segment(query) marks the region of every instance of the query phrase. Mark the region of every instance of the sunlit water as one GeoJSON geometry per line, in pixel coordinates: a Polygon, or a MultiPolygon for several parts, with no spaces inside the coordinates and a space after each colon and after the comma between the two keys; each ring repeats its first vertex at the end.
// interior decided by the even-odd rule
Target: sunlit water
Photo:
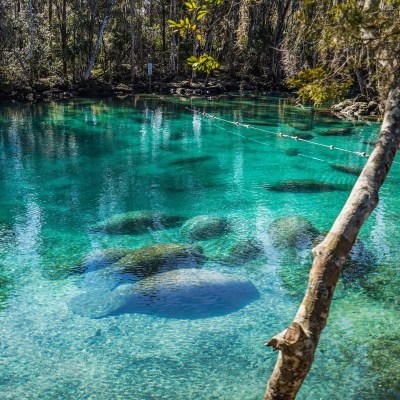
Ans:
{"type": "MultiPolygon", "coordinates": [[[[321,233],[328,230],[345,201],[356,176],[332,169],[331,162],[362,167],[365,157],[278,137],[274,133],[311,133],[313,141],[369,154],[380,127],[375,123],[348,123],[309,109],[291,105],[286,99],[255,95],[232,95],[211,99],[168,98],[168,102],[149,96],[116,100],[75,100],[67,103],[30,105],[3,104],[0,109],[0,398],[5,399],[260,399],[277,355],[262,344],[286,327],[293,317],[306,284],[304,272],[310,265],[309,250],[290,250],[274,247],[267,228],[276,218],[291,215],[305,216],[321,233]],[[119,283],[134,284],[135,278],[100,271],[77,272],[76,266],[88,253],[96,249],[135,248],[158,243],[186,243],[179,227],[130,235],[115,235],[92,231],[94,226],[112,215],[136,210],[153,210],[178,214],[188,218],[200,215],[224,215],[234,229],[219,238],[198,241],[208,259],[201,268],[245,278],[253,283],[260,294],[238,307],[217,312],[211,307],[201,314],[168,315],[130,310],[96,319],[74,312],[71,304],[88,291],[101,303],[119,283]],[[290,179],[309,179],[340,185],[341,190],[316,193],[269,191],[262,187],[290,179]],[[263,254],[255,260],[237,263],[220,262],[233,243],[253,236],[263,243],[263,254]],[[234,126],[193,113],[172,104],[172,100],[230,120],[246,122],[265,131],[234,126]],[[328,129],[350,127],[355,134],[341,137],[318,135],[328,129]],[[300,122],[306,131],[293,128],[300,122]]],[[[359,235],[374,264],[339,285],[328,325],[322,337],[313,368],[300,393],[298,399],[400,399],[399,286],[400,166],[395,164],[381,191],[381,201],[359,235]]]]}

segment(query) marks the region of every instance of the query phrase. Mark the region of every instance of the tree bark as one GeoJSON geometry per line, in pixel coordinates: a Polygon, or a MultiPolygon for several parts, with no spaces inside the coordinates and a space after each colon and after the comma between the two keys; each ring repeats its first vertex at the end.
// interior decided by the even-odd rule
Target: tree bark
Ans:
{"type": "Polygon", "coordinates": [[[99,50],[100,44],[102,41],[103,36],[105,28],[106,28],[107,22],[111,13],[113,5],[115,0],[110,0],[105,16],[103,20],[97,40],[95,46],[93,53],[90,59],[86,70],[83,76],[83,80],[88,80],[91,74],[92,69],[99,50]]]}
{"type": "Polygon", "coordinates": [[[389,92],[386,104],[384,117],[380,132],[378,141],[355,185],[346,203],[324,241],[313,249],[313,263],[309,277],[308,288],[292,324],[286,329],[268,341],[265,346],[270,346],[279,351],[278,359],[267,386],[264,400],[287,400],[294,399],[300,387],[310,370],[321,333],[326,325],[333,294],[344,262],[355,241],[361,227],[378,203],[378,192],[388,173],[400,143],[400,84],[399,69],[393,72],[394,79],[389,92]]]}

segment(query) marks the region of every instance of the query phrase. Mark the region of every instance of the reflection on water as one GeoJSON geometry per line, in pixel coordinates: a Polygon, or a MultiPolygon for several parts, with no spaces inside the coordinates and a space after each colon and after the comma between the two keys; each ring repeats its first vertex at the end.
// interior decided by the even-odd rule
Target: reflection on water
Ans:
{"type": "MultiPolygon", "coordinates": [[[[20,105],[5,103],[0,106],[0,244],[1,392],[4,399],[40,398],[149,399],[260,399],[276,356],[263,348],[265,340],[285,328],[294,315],[305,286],[310,262],[309,244],[304,248],[276,246],[277,236],[282,242],[297,243],[296,231],[281,224],[275,237],[271,237],[271,223],[284,216],[304,216],[321,233],[328,231],[366,159],[357,156],[275,136],[276,132],[312,136],[316,142],[368,153],[380,127],[376,124],[343,122],[322,112],[293,105],[288,99],[255,94],[205,98],[173,98],[177,102],[220,117],[254,125],[262,131],[224,124],[189,112],[172,103],[150,96],[137,96],[130,99],[97,101],[77,100],[60,103],[20,105]],[[143,279],[117,268],[121,260],[113,255],[164,243],[200,246],[206,262],[196,270],[180,269],[161,274],[153,272],[143,279]],[[128,232],[117,234],[98,226],[132,212],[128,232]],[[170,224],[158,218],[147,220],[145,211],[158,215],[180,215],[181,219],[170,224]],[[229,229],[213,232],[215,218],[229,222],[229,229]],[[185,221],[200,221],[201,225],[189,226],[202,234],[189,233],[182,227],[185,221]],[[105,265],[81,268],[101,254],[105,265]],[[173,290],[162,278],[175,276],[173,290]]],[[[398,245],[399,169],[395,164],[381,192],[381,202],[359,235],[362,245],[340,284],[328,326],[322,338],[315,366],[300,393],[298,399],[397,399],[400,393],[399,358],[386,356],[399,354],[399,296],[398,285],[400,250],[398,245]]],[[[170,252],[148,261],[152,271],[165,271],[157,263],[172,265],[170,252]]]]}

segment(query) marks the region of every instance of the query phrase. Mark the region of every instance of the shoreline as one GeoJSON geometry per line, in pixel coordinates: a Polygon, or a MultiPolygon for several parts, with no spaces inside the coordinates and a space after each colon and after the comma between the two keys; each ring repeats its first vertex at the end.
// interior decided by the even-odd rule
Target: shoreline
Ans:
{"type": "MultiPolygon", "coordinates": [[[[186,79],[171,81],[154,81],[151,86],[151,91],[148,83],[141,82],[131,83],[122,82],[113,84],[94,79],[77,83],[66,82],[52,83],[42,80],[29,85],[24,83],[0,84],[0,102],[9,101],[22,104],[27,103],[32,103],[68,101],[73,99],[120,98],[136,95],[156,93],[166,95],[199,96],[215,96],[234,92],[247,91],[257,91],[265,93],[279,93],[290,96],[293,92],[283,85],[273,85],[260,80],[251,79],[251,81],[222,79],[212,78],[206,86],[204,79],[193,81],[186,79]]],[[[368,101],[357,96],[353,99],[349,98],[328,107],[315,108],[315,110],[325,112],[344,120],[365,120],[380,121],[382,116],[380,106],[376,100],[368,101]]]]}
{"type": "Polygon", "coordinates": [[[161,94],[174,94],[199,96],[210,95],[217,95],[230,92],[241,91],[276,91],[288,93],[288,89],[282,85],[274,85],[260,81],[252,81],[221,79],[210,79],[206,86],[205,80],[197,80],[193,82],[191,80],[185,79],[174,81],[165,81],[157,80],[151,83],[151,91],[149,83],[144,82],[128,83],[124,82],[108,83],[100,80],[90,79],[92,80],[75,83],[67,82],[61,82],[55,83],[44,80],[32,83],[32,86],[26,83],[0,84],[0,100],[11,100],[19,102],[33,102],[66,100],[77,98],[116,97],[139,94],[149,94],[153,92],[161,94]]]}

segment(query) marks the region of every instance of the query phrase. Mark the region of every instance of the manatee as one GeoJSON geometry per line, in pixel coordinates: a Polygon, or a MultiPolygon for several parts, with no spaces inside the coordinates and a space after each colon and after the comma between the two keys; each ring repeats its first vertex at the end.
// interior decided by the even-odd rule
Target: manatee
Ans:
{"type": "Polygon", "coordinates": [[[307,122],[289,122],[289,126],[290,126],[297,130],[306,131],[313,129],[312,124],[307,122]]]}
{"type": "Polygon", "coordinates": [[[358,166],[352,165],[343,164],[333,163],[334,164],[330,164],[330,167],[338,171],[354,175],[359,176],[363,168],[362,166],[358,166]]]}
{"type": "Polygon", "coordinates": [[[311,245],[312,241],[318,236],[319,232],[312,224],[309,220],[301,216],[286,216],[278,218],[271,223],[268,228],[267,231],[275,247],[286,248],[292,248],[303,249],[311,245]]]}
{"type": "Polygon", "coordinates": [[[325,131],[320,131],[319,130],[318,135],[323,136],[349,136],[354,134],[353,129],[351,128],[332,128],[325,131]]]}
{"type": "Polygon", "coordinates": [[[189,246],[171,243],[165,243],[146,246],[129,252],[128,254],[118,260],[114,265],[120,270],[127,273],[131,273],[139,277],[145,277],[153,274],[178,268],[191,266],[202,263],[205,259],[201,246],[189,246]]]}
{"type": "Polygon", "coordinates": [[[299,150],[295,148],[289,148],[285,150],[284,153],[289,156],[297,156],[299,154],[299,150]]]}
{"type": "Polygon", "coordinates": [[[251,125],[258,126],[278,127],[280,125],[276,122],[265,121],[258,121],[253,120],[249,121],[245,121],[251,126],[251,125]]]}
{"type": "Polygon", "coordinates": [[[243,263],[257,258],[263,251],[263,243],[255,238],[247,238],[238,241],[230,248],[227,255],[223,260],[224,262],[233,263],[243,263]]]}
{"type": "Polygon", "coordinates": [[[80,294],[69,302],[70,309],[77,314],[94,318],[98,318],[127,313],[138,313],[156,315],[161,317],[185,319],[203,318],[224,315],[238,310],[253,301],[259,298],[259,292],[252,282],[242,277],[209,270],[189,269],[183,269],[152,275],[133,284],[124,284],[111,291],[101,290],[94,290],[80,294]]]}
{"type": "Polygon", "coordinates": [[[308,140],[313,138],[315,137],[311,134],[304,132],[296,132],[294,135],[301,139],[308,140]]]}
{"type": "Polygon", "coordinates": [[[126,256],[130,253],[134,251],[133,249],[121,248],[110,248],[112,249],[98,250],[94,251],[88,254],[79,265],[86,271],[95,270],[106,267],[115,263],[126,256]]]}
{"type": "Polygon", "coordinates": [[[175,166],[182,166],[190,164],[194,164],[204,162],[209,160],[213,158],[210,156],[199,156],[197,157],[191,157],[179,159],[171,162],[170,165],[175,166]]]}
{"type": "Polygon", "coordinates": [[[200,215],[186,221],[181,230],[182,235],[188,240],[192,241],[201,240],[205,240],[219,237],[227,233],[230,229],[230,225],[227,218],[225,217],[210,215],[200,215]]]}
{"type": "Polygon", "coordinates": [[[314,180],[298,179],[288,180],[278,182],[274,184],[265,184],[261,187],[266,190],[278,192],[308,193],[315,193],[335,191],[343,191],[347,190],[347,187],[314,180]]]}
{"type": "Polygon", "coordinates": [[[183,216],[154,211],[134,211],[115,215],[111,217],[94,227],[93,231],[103,232],[111,234],[137,234],[144,233],[150,229],[154,230],[158,230],[175,227],[181,225],[185,219],[183,216]]]}

